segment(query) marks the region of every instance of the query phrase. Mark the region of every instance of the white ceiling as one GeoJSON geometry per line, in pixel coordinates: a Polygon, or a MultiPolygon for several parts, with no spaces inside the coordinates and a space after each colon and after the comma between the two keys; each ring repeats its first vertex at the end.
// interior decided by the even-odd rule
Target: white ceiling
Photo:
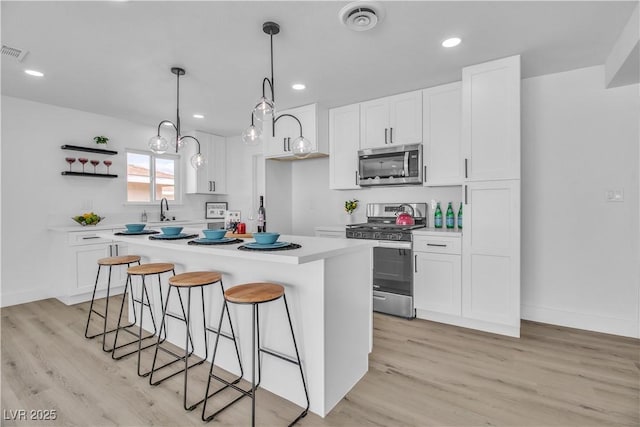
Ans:
{"type": "Polygon", "coordinates": [[[30,51],[21,64],[6,55],[2,57],[2,94],[156,125],[161,119],[175,119],[175,77],[169,70],[171,66],[183,66],[188,73],[181,80],[181,121],[184,129],[196,128],[226,136],[239,134],[249,123],[251,109],[260,95],[262,78],[269,74],[269,37],[262,32],[262,22],[272,19],[281,25],[281,33],[274,38],[276,105],[280,109],[316,102],[332,107],[459,80],[463,66],[521,53],[523,78],[602,64],[638,1],[567,1],[469,2],[393,1],[381,2],[387,15],[374,30],[353,33],[338,22],[338,12],[347,2],[322,1],[256,2],[239,1],[159,2],[148,1],[64,2],[33,2],[1,1],[2,43],[30,51]],[[464,39],[459,47],[446,50],[439,43],[453,34],[464,39]],[[44,78],[32,78],[22,71],[28,67],[46,73],[44,78]],[[295,81],[305,82],[308,90],[295,93],[290,86],[295,81]],[[205,119],[192,119],[193,112],[205,115],[205,119]]]}

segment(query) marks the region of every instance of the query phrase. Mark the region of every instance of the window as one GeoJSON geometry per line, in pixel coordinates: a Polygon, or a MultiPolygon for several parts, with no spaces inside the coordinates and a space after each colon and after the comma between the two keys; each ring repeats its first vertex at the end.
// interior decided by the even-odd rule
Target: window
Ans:
{"type": "Polygon", "coordinates": [[[140,203],[148,203],[157,202],[164,198],[171,201],[180,201],[179,180],[179,156],[168,154],[161,155],[148,152],[127,150],[126,154],[127,158],[127,202],[140,203]]]}

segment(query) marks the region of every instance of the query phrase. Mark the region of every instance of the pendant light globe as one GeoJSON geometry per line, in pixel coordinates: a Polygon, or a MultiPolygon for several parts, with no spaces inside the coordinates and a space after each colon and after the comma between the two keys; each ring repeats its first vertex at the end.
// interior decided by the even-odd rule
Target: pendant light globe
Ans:
{"type": "Polygon", "coordinates": [[[307,157],[311,154],[313,148],[311,142],[307,139],[302,136],[300,136],[293,140],[291,146],[291,150],[295,157],[298,158],[303,159],[307,157]]]}
{"type": "Polygon", "coordinates": [[[266,121],[267,116],[271,116],[275,115],[275,107],[273,101],[269,99],[264,96],[262,96],[258,101],[253,111],[254,117],[259,121],[266,121]]]}
{"type": "Polygon", "coordinates": [[[196,153],[198,154],[193,155],[190,160],[191,164],[195,169],[199,169],[205,166],[207,162],[205,157],[200,153],[196,153]]]}
{"type": "Polygon", "coordinates": [[[256,145],[260,142],[260,138],[262,134],[262,132],[259,128],[252,124],[242,133],[242,139],[245,144],[250,145],[256,145]]]}
{"type": "Polygon", "coordinates": [[[169,148],[169,144],[167,140],[163,137],[159,135],[155,135],[149,140],[148,145],[149,149],[153,152],[157,154],[162,154],[166,152],[169,148]]]}

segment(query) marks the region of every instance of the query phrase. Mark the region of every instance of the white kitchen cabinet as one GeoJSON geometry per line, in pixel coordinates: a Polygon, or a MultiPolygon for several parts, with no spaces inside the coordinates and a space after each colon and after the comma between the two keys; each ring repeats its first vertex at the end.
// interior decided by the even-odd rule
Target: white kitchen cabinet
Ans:
{"type": "Polygon", "coordinates": [[[414,234],[413,250],[414,258],[414,303],[417,318],[431,319],[429,312],[460,316],[462,304],[461,275],[461,251],[460,234],[440,235],[425,236],[414,234]]]}
{"type": "Polygon", "coordinates": [[[183,164],[185,180],[185,194],[226,194],[226,141],[224,137],[199,131],[194,131],[187,134],[196,137],[200,143],[201,153],[207,160],[207,164],[203,167],[197,170],[192,167],[191,162],[191,157],[197,153],[197,145],[193,140],[187,139],[185,145],[181,150],[183,159],[183,164]]]}
{"type": "MultiPolygon", "coordinates": [[[[67,237],[66,241],[60,240],[61,246],[56,255],[57,265],[62,266],[60,273],[58,297],[64,304],[70,305],[90,300],[92,295],[98,269],[97,261],[102,258],[113,256],[120,256],[129,254],[126,244],[116,243],[111,240],[97,237],[95,231],[83,231],[81,232],[71,232],[60,235],[67,237]]],[[[126,282],[126,266],[114,266],[111,275],[111,295],[122,293],[126,282]]],[[[106,290],[108,278],[108,267],[102,267],[98,283],[97,298],[103,298],[106,294],[106,290]]]]}
{"type": "Polygon", "coordinates": [[[464,179],[461,132],[462,124],[462,86],[461,81],[423,90],[423,144],[424,186],[461,185],[464,179]]]}
{"type": "Polygon", "coordinates": [[[361,187],[357,184],[358,176],[358,153],[360,138],[360,104],[354,104],[329,110],[329,135],[330,157],[329,161],[330,173],[330,189],[336,190],[345,189],[356,189],[361,187]]]}
{"type": "MultiPolygon", "coordinates": [[[[328,120],[327,116],[328,112],[325,108],[321,108],[316,104],[310,104],[308,105],[276,112],[278,117],[284,114],[290,114],[296,117],[300,122],[302,126],[303,136],[311,142],[312,146],[312,152],[309,158],[319,157],[323,157],[327,156],[329,152],[328,141],[328,120]]],[[[275,137],[272,130],[272,122],[270,118],[263,122],[263,130],[264,152],[265,158],[287,160],[295,160],[292,150],[292,145],[295,139],[300,136],[300,127],[295,119],[286,116],[278,119],[275,128],[275,137]]]]}
{"type": "Polygon", "coordinates": [[[465,167],[465,176],[468,181],[480,181],[506,179],[520,179],[520,55],[462,68],[462,136],[465,167]]]}
{"type": "Polygon", "coordinates": [[[462,267],[462,313],[465,318],[481,322],[481,329],[513,336],[519,336],[520,320],[520,180],[499,180],[497,181],[473,182],[466,185],[465,219],[463,236],[462,267]]]}
{"type": "Polygon", "coordinates": [[[360,148],[370,148],[384,146],[390,144],[409,144],[422,142],[422,90],[405,93],[360,103],[360,148]]]}

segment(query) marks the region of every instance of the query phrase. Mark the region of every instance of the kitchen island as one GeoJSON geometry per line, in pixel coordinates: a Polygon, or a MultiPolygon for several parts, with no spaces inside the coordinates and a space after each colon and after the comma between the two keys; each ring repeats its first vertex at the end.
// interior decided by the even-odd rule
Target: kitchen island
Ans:
{"type": "MultiPolygon", "coordinates": [[[[132,236],[115,235],[109,231],[98,231],[97,236],[126,243],[129,254],[141,255],[143,262],[173,262],[176,266],[176,273],[200,270],[222,272],[225,289],[241,283],[270,281],[284,285],[303,367],[309,390],[310,410],[323,417],[337,404],[368,370],[368,354],[371,348],[372,324],[371,249],[375,242],[368,241],[282,235],[279,240],[301,245],[300,249],[264,252],[238,250],[241,243],[228,245],[196,246],[188,244],[188,240],[151,240],[148,235],[132,236]]],[[[263,356],[261,387],[304,407],[306,402],[297,367],[274,357],[263,356]]],[[[261,346],[289,355],[294,354],[283,303],[280,300],[260,306],[261,346]]],[[[240,344],[245,379],[251,379],[251,306],[229,304],[231,315],[240,344]]],[[[205,302],[208,326],[217,326],[222,304],[222,294],[218,285],[205,287],[205,302]]],[[[202,358],[205,353],[198,291],[192,297],[192,332],[195,340],[195,353],[202,358]]],[[[232,342],[221,338],[215,364],[233,373],[239,373],[232,342]]],[[[184,329],[178,320],[170,319],[168,323],[168,341],[184,347],[184,329]]],[[[155,316],[160,319],[160,290],[153,278],[149,287],[155,316]]],[[[177,299],[172,298],[169,310],[177,314],[180,310],[177,299]]],[[[209,334],[210,357],[215,336],[209,334]]],[[[199,233],[199,229],[185,229],[183,233],[199,233]]],[[[151,331],[151,322],[147,323],[148,315],[143,326],[151,331]]],[[[166,296],[167,286],[164,278],[162,293],[166,296]]],[[[228,323],[224,321],[223,330],[228,331],[228,323]]],[[[253,239],[244,239],[244,243],[253,242],[253,239]]],[[[134,281],[136,295],[139,285],[134,281]]]]}

